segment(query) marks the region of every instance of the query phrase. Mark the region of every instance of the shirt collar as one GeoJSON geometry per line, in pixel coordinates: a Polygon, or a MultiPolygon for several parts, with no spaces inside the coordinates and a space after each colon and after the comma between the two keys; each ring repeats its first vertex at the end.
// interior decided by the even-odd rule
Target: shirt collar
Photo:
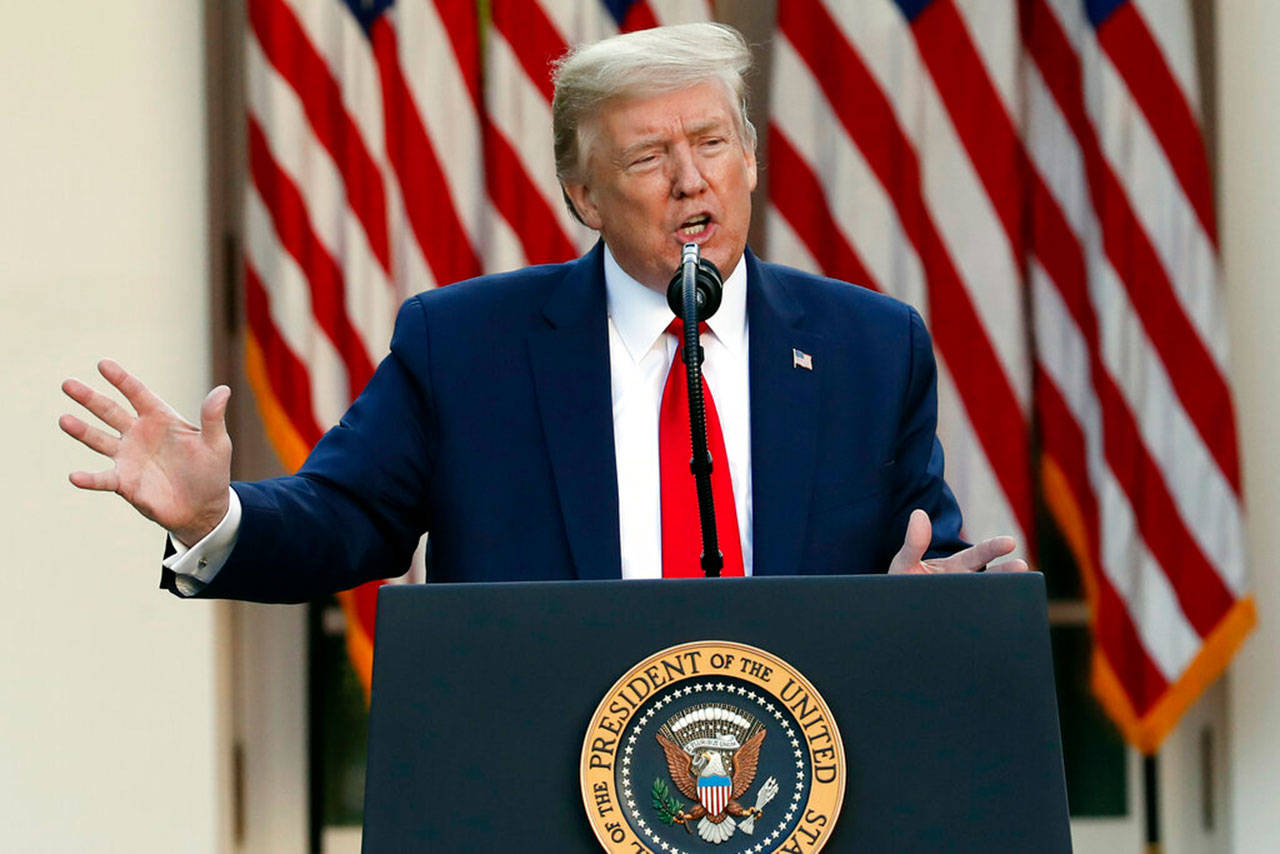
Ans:
{"type": "MultiPolygon", "coordinates": [[[[674,318],[664,295],[640,283],[623,270],[606,244],[604,251],[604,270],[608,312],[630,356],[637,362],[648,352],[674,318]]],[[[747,278],[745,253],[725,282],[721,307],[707,322],[710,329],[725,346],[735,353],[741,353],[746,344],[746,292],[747,278]]]]}

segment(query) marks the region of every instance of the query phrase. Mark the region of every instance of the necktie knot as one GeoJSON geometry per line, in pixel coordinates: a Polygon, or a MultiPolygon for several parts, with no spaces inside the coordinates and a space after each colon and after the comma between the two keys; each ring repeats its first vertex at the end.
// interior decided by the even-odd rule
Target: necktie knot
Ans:
{"type": "MultiPolygon", "coordinates": [[[[665,331],[675,336],[679,342],[683,342],[684,334],[683,321],[679,318],[674,318],[669,324],[665,331]]],[[[698,322],[698,331],[700,335],[708,331],[708,325],[706,321],[698,322]]]]}

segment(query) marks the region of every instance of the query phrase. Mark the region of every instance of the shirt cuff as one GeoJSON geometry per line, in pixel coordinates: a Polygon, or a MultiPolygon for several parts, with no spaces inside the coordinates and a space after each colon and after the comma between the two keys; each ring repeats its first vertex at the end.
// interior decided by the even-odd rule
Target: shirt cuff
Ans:
{"type": "Polygon", "coordinates": [[[172,554],[163,561],[163,566],[175,573],[175,587],[184,596],[193,596],[202,591],[214,578],[228,559],[235,545],[238,536],[242,512],[241,504],[234,489],[229,488],[229,505],[227,513],[215,528],[201,540],[189,548],[182,544],[172,532],[168,532],[169,543],[173,550],[172,554]]]}

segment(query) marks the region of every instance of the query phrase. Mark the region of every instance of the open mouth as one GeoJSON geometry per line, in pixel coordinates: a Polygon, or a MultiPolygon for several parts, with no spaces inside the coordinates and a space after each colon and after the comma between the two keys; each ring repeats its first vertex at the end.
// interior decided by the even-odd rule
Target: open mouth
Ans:
{"type": "Polygon", "coordinates": [[[683,222],[678,230],[681,236],[689,238],[697,237],[705,232],[711,223],[711,218],[709,214],[703,213],[692,217],[683,222]]]}

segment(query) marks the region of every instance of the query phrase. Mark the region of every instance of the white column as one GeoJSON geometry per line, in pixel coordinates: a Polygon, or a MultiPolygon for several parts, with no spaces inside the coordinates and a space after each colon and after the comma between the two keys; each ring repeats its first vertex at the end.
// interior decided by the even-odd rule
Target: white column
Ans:
{"type": "Polygon", "coordinates": [[[1222,246],[1230,316],[1237,411],[1241,430],[1249,544],[1260,624],[1230,670],[1231,820],[1235,852],[1273,852],[1280,835],[1280,643],[1280,572],[1275,564],[1280,553],[1280,456],[1275,435],[1280,419],[1280,336],[1276,333],[1280,311],[1280,123],[1280,4],[1265,0],[1217,0],[1219,123],[1218,159],[1222,246]]]}
{"type": "Polygon", "coordinates": [[[113,354],[191,418],[210,383],[205,97],[202,4],[191,0],[135,0],[121,4],[72,0],[55,4],[6,3],[0,35],[0,428],[0,590],[0,851],[219,851],[227,838],[225,670],[219,649],[224,605],[180,602],[156,589],[163,535],[114,496],[76,491],[66,480],[70,469],[102,467],[102,460],[58,432],[57,415],[72,408],[57,387],[66,375],[94,381],[96,359],[113,354]]]}

